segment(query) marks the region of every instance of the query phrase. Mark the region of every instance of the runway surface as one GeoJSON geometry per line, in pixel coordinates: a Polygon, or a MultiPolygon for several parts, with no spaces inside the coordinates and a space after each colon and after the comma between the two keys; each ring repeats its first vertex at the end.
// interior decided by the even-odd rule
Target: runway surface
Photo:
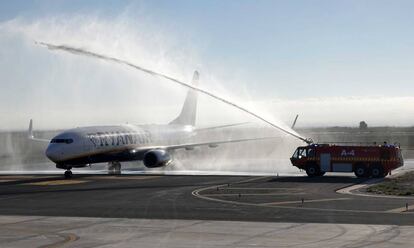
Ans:
{"type": "Polygon", "coordinates": [[[304,248],[337,247],[347,248],[368,247],[389,248],[387,247],[406,248],[412,247],[414,240],[414,227],[410,226],[366,225],[344,224],[287,223],[218,221],[196,220],[179,220],[103,218],[57,217],[22,216],[1,216],[0,221],[0,246],[5,247],[119,247],[134,247],[159,248],[166,247],[183,248],[206,247],[232,247],[236,248],[253,247],[300,247],[304,248]]]}
{"type": "Polygon", "coordinates": [[[108,175],[78,175],[70,180],[65,180],[59,175],[0,175],[0,215],[68,216],[81,217],[140,218],[153,219],[186,219],[209,220],[254,221],[279,222],[342,223],[363,224],[414,225],[414,215],[412,209],[414,197],[399,198],[369,197],[360,195],[340,194],[335,191],[339,189],[363,182],[364,180],[349,176],[326,176],[319,178],[310,178],[302,176],[288,177],[177,176],[131,175],[112,176],[108,175]],[[405,206],[409,206],[409,211],[405,211],[405,206]]]}
{"type": "Polygon", "coordinates": [[[370,181],[349,175],[341,175],[329,174],[320,178],[309,178],[305,176],[192,176],[138,175],[130,174],[118,175],[91,174],[75,175],[74,179],[64,180],[60,174],[0,175],[0,247],[190,247],[368,247],[411,247],[414,242],[414,197],[398,197],[390,198],[367,195],[360,186],[370,181]]]}

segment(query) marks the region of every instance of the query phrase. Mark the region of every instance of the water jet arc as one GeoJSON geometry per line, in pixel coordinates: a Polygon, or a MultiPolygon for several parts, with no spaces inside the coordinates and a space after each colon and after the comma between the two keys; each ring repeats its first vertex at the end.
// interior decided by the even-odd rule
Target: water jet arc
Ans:
{"type": "Polygon", "coordinates": [[[164,74],[153,71],[134,64],[130,62],[113,57],[108,56],[89,51],[81,48],[77,48],[65,45],[56,45],[44,42],[35,42],[35,43],[46,47],[50,50],[59,50],[68,52],[73,54],[85,56],[92,57],[108,61],[119,63],[133,68],[149,74],[153,76],[157,76],[172,81],[181,85],[188,88],[195,90],[227,104],[236,108],[264,122],[277,129],[298,139],[308,144],[313,143],[309,140],[295,133],[285,129],[277,125],[261,116],[222,97],[216,95],[208,91],[171,77],[164,74]]]}

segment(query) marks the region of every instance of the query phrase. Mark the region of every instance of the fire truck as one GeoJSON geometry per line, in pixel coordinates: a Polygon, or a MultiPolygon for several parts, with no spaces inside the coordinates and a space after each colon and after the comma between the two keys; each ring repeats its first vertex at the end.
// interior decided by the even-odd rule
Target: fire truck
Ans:
{"type": "Polygon", "coordinates": [[[379,178],[384,177],[396,168],[403,166],[403,159],[400,148],[394,145],[343,145],[321,144],[310,144],[306,146],[301,146],[296,149],[293,155],[290,159],[292,164],[300,169],[305,170],[309,177],[323,176],[327,172],[354,172],[357,177],[370,177],[379,178]]]}

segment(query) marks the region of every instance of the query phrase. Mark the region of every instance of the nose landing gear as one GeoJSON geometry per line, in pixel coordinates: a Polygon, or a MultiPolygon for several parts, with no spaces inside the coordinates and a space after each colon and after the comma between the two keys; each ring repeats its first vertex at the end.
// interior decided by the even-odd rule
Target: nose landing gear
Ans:
{"type": "Polygon", "coordinates": [[[69,169],[65,171],[64,174],[65,179],[70,179],[72,177],[72,173],[70,169],[69,169]]]}
{"type": "Polygon", "coordinates": [[[56,164],[56,168],[61,169],[65,169],[66,171],[64,173],[64,178],[66,179],[70,179],[72,176],[72,171],[71,173],[72,166],[63,164],[56,164]]]}

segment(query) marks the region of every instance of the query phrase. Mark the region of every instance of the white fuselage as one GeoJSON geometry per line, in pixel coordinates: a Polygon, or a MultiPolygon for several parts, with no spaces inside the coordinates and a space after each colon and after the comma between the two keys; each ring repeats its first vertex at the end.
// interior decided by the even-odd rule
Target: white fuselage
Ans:
{"type": "Polygon", "coordinates": [[[177,143],[193,135],[193,127],[180,125],[136,125],[126,124],[128,125],[110,126],[99,126],[83,127],[67,130],[59,134],[52,139],[46,150],[46,156],[58,165],[70,165],[73,167],[81,167],[87,164],[103,162],[118,161],[140,160],[143,154],[131,154],[131,152],[142,147],[149,147],[154,144],[161,145],[168,145],[173,143],[177,143]]]}
{"type": "MultiPolygon", "coordinates": [[[[196,117],[197,103],[197,92],[189,89],[180,114],[167,125],[130,125],[130,124],[114,126],[96,126],[76,128],[65,131],[54,137],[50,142],[46,150],[46,156],[55,163],[58,168],[69,170],[74,167],[83,167],[89,164],[105,162],[119,165],[123,161],[132,161],[143,160],[145,166],[151,168],[164,166],[170,163],[171,157],[168,150],[183,144],[183,139],[188,138],[193,135],[196,117]]],[[[196,85],[198,81],[199,76],[196,70],[193,76],[192,84],[196,85]]],[[[29,137],[33,138],[32,129],[32,122],[30,122],[29,129],[29,137]]],[[[69,172],[67,176],[71,176],[69,172]]]]}

